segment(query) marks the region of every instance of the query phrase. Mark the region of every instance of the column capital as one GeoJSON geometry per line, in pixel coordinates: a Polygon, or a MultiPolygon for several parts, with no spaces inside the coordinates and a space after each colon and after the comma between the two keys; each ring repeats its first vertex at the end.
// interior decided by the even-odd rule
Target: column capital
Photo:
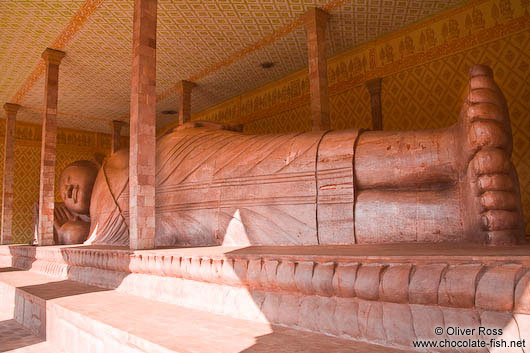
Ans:
{"type": "Polygon", "coordinates": [[[19,104],[9,103],[5,103],[3,107],[6,112],[9,113],[14,113],[16,114],[21,107],[19,104]]]}
{"type": "Polygon", "coordinates": [[[122,127],[127,125],[128,123],[124,121],[118,120],[112,120],[109,124],[111,128],[122,128],[122,127]]]}
{"type": "Polygon", "coordinates": [[[192,89],[197,86],[197,84],[193,82],[185,80],[181,80],[177,82],[177,87],[178,91],[182,91],[186,90],[187,91],[192,89]]]}
{"type": "Polygon", "coordinates": [[[304,25],[307,26],[312,25],[310,24],[316,23],[317,27],[326,25],[329,18],[330,14],[321,8],[315,7],[316,8],[312,8],[306,12],[303,16],[304,25]]]}
{"type": "Polygon", "coordinates": [[[50,48],[46,48],[42,54],[42,58],[44,59],[47,64],[52,64],[59,65],[66,54],[65,52],[57,50],[50,48]]]}
{"type": "Polygon", "coordinates": [[[369,80],[365,83],[371,95],[380,93],[381,91],[382,82],[382,78],[376,78],[369,80]]]}

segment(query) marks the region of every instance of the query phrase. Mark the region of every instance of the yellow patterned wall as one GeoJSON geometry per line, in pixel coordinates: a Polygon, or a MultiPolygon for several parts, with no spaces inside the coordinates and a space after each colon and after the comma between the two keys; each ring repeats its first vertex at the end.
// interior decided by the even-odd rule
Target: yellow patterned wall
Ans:
{"type": "Polygon", "coordinates": [[[274,115],[269,118],[261,119],[252,121],[244,125],[244,133],[253,134],[258,134],[281,133],[290,132],[311,131],[311,122],[309,118],[310,114],[310,105],[306,103],[292,109],[274,115]]]}
{"type": "MultiPolygon", "coordinates": [[[[13,221],[13,238],[15,243],[27,243],[32,239],[33,221],[33,205],[38,202],[39,188],[41,126],[17,122],[16,130],[14,180],[13,221]]],[[[56,201],[60,201],[57,185],[58,177],[65,166],[74,161],[83,159],[94,160],[95,154],[109,155],[111,137],[105,134],[58,128],[57,140],[56,181],[56,201]]],[[[5,129],[5,123],[3,119],[0,123],[0,156],[3,156],[5,129]]],[[[3,176],[3,162],[0,171],[3,176]]],[[[122,141],[126,143],[126,138],[122,141]]]]}
{"type": "Polygon", "coordinates": [[[369,129],[371,126],[371,114],[370,95],[364,84],[361,84],[336,94],[330,96],[330,121],[331,129],[338,129],[336,130],[355,128],[360,128],[369,129]]]}
{"type": "MultiPolygon", "coordinates": [[[[358,47],[328,60],[328,75],[330,98],[330,119],[332,129],[359,128],[369,128],[371,119],[369,94],[364,84],[367,80],[378,77],[383,78],[382,98],[384,130],[401,130],[428,129],[448,126],[456,121],[462,100],[467,91],[468,71],[474,63],[483,63],[492,67],[497,81],[506,95],[509,106],[514,136],[514,150],[512,158],[519,174],[527,229],[530,234],[530,1],[508,0],[470,0],[466,4],[358,47]]],[[[293,131],[307,131],[311,129],[307,70],[302,70],[283,79],[237,97],[193,116],[192,120],[207,120],[233,124],[244,123],[244,133],[267,133],[293,131]]]]}

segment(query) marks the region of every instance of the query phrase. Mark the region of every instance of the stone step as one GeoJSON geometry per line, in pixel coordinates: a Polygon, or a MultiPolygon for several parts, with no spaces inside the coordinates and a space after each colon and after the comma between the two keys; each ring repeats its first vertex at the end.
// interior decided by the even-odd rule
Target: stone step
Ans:
{"type": "MultiPolygon", "coordinates": [[[[51,345],[56,352],[75,353],[104,353],[109,352],[139,353],[202,352],[206,353],[239,352],[342,352],[346,353],[363,352],[404,352],[397,349],[344,339],[258,322],[254,322],[177,306],[73,281],[59,279],[29,271],[25,271],[14,268],[1,268],[0,273],[0,312],[13,314],[14,320],[24,326],[32,335],[26,349],[30,349],[32,344],[46,344],[45,350],[51,345]]],[[[10,344],[12,336],[8,335],[6,343],[10,344]]],[[[3,324],[15,325],[11,320],[3,324]]]]}

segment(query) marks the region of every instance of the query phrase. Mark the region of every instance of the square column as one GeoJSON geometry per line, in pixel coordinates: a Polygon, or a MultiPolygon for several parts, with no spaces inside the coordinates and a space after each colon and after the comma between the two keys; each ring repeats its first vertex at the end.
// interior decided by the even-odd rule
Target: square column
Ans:
{"type": "Polygon", "coordinates": [[[12,207],[13,199],[14,157],[15,131],[16,115],[20,107],[18,104],[6,103],[4,107],[6,114],[6,123],[4,147],[4,171],[3,180],[2,213],[2,226],[0,244],[11,244],[13,239],[12,234],[12,221],[13,211],[12,207]]]}
{"type": "Polygon", "coordinates": [[[188,81],[182,80],[177,83],[178,104],[179,114],[179,126],[185,123],[191,121],[191,91],[196,85],[195,83],[188,81]]]}
{"type": "Polygon", "coordinates": [[[46,67],[42,135],[41,158],[40,177],[38,242],[39,245],[54,245],[53,231],[54,217],[54,194],[55,172],[56,152],[57,122],[56,122],[58,99],[58,89],[59,65],[65,54],[64,52],[48,48],[42,54],[46,67]]]}
{"type": "Polygon", "coordinates": [[[126,123],[122,121],[114,120],[111,123],[112,136],[111,145],[111,153],[115,153],[117,151],[121,148],[120,143],[121,145],[121,130],[124,125],[126,125],[126,123]]]}
{"type": "Polygon", "coordinates": [[[155,242],[155,164],[156,156],[155,152],[156,144],[156,36],[157,14],[157,0],[134,0],[133,42],[133,58],[131,88],[130,123],[129,189],[130,197],[129,201],[130,237],[129,245],[131,249],[149,249],[154,248],[155,242]]]}
{"type": "Polygon", "coordinates": [[[312,131],[318,131],[330,129],[329,108],[326,49],[325,36],[327,22],[329,17],[328,13],[318,8],[313,8],[304,15],[304,22],[306,31],[308,51],[310,98],[311,102],[312,131]]]}
{"type": "Polygon", "coordinates": [[[366,86],[370,94],[371,105],[372,123],[372,130],[383,130],[382,110],[381,103],[381,96],[382,78],[375,78],[366,82],[366,86]]]}

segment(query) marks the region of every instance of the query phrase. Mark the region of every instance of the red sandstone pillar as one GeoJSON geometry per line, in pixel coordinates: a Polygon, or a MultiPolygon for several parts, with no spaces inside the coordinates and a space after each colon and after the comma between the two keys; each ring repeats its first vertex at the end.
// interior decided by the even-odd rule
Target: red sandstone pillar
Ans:
{"type": "Polygon", "coordinates": [[[58,91],[59,65],[65,54],[64,52],[48,48],[41,54],[46,64],[45,84],[44,107],[42,133],[40,179],[38,240],[38,245],[54,245],[53,233],[54,213],[54,194],[57,128],[56,117],[57,113],[58,91]]]}
{"type": "Polygon", "coordinates": [[[157,14],[157,0],[134,0],[133,48],[133,58],[131,88],[130,123],[130,146],[129,177],[130,245],[130,249],[147,249],[154,248],[155,242],[155,158],[156,136],[156,36],[157,14]]]}
{"type": "Polygon", "coordinates": [[[382,78],[375,78],[366,82],[366,86],[370,94],[371,103],[372,121],[372,130],[383,130],[383,123],[381,101],[381,88],[382,78]]]}
{"type": "Polygon", "coordinates": [[[15,133],[16,114],[21,106],[17,104],[7,103],[3,106],[6,112],[6,123],[4,147],[4,166],[2,208],[2,226],[0,244],[12,244],[12,218],[13,212],[12,208],[13,196],[14,155],[15,133]]]}
{"type": "Polygon", "coordinates": [[[330,128],[329,107],[326,49],[325,37],[326,27],[329,16],[327,12],[317,8],[313,8],[304,15],[305,26],[307,38],[308,52],[310,93],[311,105],[312,129],[314,131],[326,130],[330,128]]]}
{"type": "Polygon", "coordinates": [[[111,149],[111,153],[113,153],[119,150],[120,149],[121,129],[126,123],[122,121],[114,120],[111,123],[112,134],[111,149]]]}
{"type": "Polygon", "coordinates": [[[179,114],[179,125],[180,125],[191,120],[191,91],[196,85],[195,83],[188,81],[182,80],[177,83],[178,102],[179,114]]]}

